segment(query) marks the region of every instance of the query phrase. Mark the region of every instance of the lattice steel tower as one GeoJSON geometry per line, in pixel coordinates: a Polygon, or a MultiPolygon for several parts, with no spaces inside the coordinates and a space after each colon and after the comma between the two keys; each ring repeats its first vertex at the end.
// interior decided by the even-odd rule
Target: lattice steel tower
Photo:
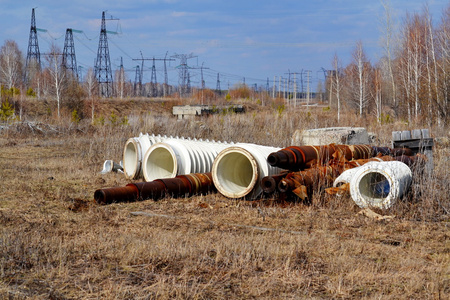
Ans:
{"type": "Polygon", "coordinates": [[[216,92],[220,94],[221,92],[220,79],[220,75],[221,74],[217,73],[217,79],[216,88],[216,92]]]}
{"type": "Polygon", "coordinates": [[[31,79],[29,78],[33,75],[29,73],[33,73],[40,70],[41,67],[40,54],[38,42],[37,31],[35,17],[35,10],[33,7],[32,12],[31,23],[29,39],[27,55],[26,64],[26,80],[31,79]]]}
{"type": "Polygon", "coordinates": [[[172,57],[181,59],[180,60],[180,64],[176,67],[179,71],[179,80],[180,96],[184,96],[189,93],[188,80],[189,68],[187,62],[187,60],[195,57],[192,53],[190,54],[176,54],[172,56],[172,57]]]}
{"type": "Polygon", "coordinates": [[[105,11],[102,11],[102,19],[98,50],[94,69],[96,78],[99,84],[99,92],[101,96],[105,97],[109,97],[113,95],[113,79],[110,60],[109,50],[108,46],[106,25],[105,16],[105,11]]]}
{"type": "Polygon", "coordinates": [[[139,65],[137,65],[136,68],[135,76],[134,89],[134,95],[137,96],[141,96],[142,86],[142,73],[141,73],[139,65]]]}
{"type": "Polygon", "coordinates": [[[157,95],[157,82],[156,73],[155,58],[153,58],[152,72],[151,75],[151,89],[152,97],[156,97],[157,95]]]}
{"type": "Polygon", "coordinates": [[[67,70],[71,70],[76,77],[78,77],[78,71],[76,59],[74,43],[73,38],[73,33],[71,28],[67,28],[66,31],[64,46],[63,52],[62,63],[63,67],[67,70]]]}

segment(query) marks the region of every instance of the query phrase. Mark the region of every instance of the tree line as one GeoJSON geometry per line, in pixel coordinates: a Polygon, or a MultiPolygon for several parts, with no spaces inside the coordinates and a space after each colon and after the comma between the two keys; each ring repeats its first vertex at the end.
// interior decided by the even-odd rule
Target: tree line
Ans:
{"type": "Polygon", "coordinates": [[[332,67],[328,74],[326,84],[330,105],[337,110],[338,121],[343,108],[353,110],[360,116],[374,114],[380,123],[394,117],[410,122],[417,121],[430,125],[444,126],[448,125],[450,113],[449,109],[450,89],[450,4],[443,10],[442,17],[435,23],[426,5],[420,13],[406,13],[399,28],[394,28],[394,22],[391,9],[387,1],[382,1],[384,9],[384,17],[382,23],[382,40],[383,54],[381,59],[372,64],[367,57],[361,40],[357,42],[351,54],[351,61],[348,65],[343,66],[338,56],[334,56],[331,63],[332,67]]]}

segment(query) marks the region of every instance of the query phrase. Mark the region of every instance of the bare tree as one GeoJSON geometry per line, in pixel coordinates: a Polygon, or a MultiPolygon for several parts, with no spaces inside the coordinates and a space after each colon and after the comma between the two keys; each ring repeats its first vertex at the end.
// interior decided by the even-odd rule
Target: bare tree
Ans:
{"type": "Polygon", "coordinates": [[[383,83],[382,74],[382,69],[383,68],[379,67],[374,69],[372,83],[373,87],[371,90],[373,94],[372,97],[374,99],[375,109],[375,113],[377,118],[377,122],[381,124],[382,103],[382,81],[383,83]]]}
{"type": "Polygon", "coordinates": [[[341,70],[341,64],[337,54],[335,54],[332,62],[333,70],[333,76],[331,81],[332,83],[332,89],[334,86],[335,97],[336,95],[337,107],[337,118],[338,124],[340,121],[340,116],[341,98],[340,100],[341,94],[342,85],[341,82],[341,73],[340,68],[341,70]]]}
{"type": "Polygon", "coordinates": [[[425,43],[426,39],[425,35],[426,29],[426,25],[423,18],[419,14],[407,15],[404,34],[403,35],[404,39],[403,46],[408,64],[407,68],[408,72],[407,76],[410,78],[409,82],[410,84],[408,88],[411,89],[412,96],[411,100],[413,101],[412,106],[415,118],[417,119],[421,111],[421,93],[424,86],[425,70],[426,66],[425,47],[425,43]]]}
{"type": "Polygon", "coordinates": [[[62,94],[65,86],[66,76],[66,71],[62,65],[62,53],[60,49],[56,45],[52,45],[49,53],[46,58],[48,65],[48,74],[50,75],[52,92],[56,99],[57,103],[57,114],[59,120],[60,118],[60,113],[62,94]]]}
{"type": "Polygon", "coordinates": [[[450,4],[443,13],[440,26],[438,30],[438,39],[440,59],[439,67],[440,79],[439,88],[439,92],[441,95],[440,100],[440,104],[438,101],[438,108],[439,112],[443,119],[446,123],[442,124],[443,126],[448,125],[448,120],[450,116],[450,4]]]}
{"type": "Polygon", "coordinates": [[[91,101],[91,122],[94,122],[95,112],[95,106],[94,99],[98,96],[97,93],[99,89],[98,88],[98,83],[95,76],[93,68],[89,68],[85,77],[85,86],[88,96],[91,101]]]}
{"type": "Polygon", "coordinates": [[[392,92],[392,103],[395,111],[397,107],[397,94],[396,83],[394,75],[393,66],[393,58],[394,42],[396,39],[394,35],[395,31],[394,27],[391,7],[390,0],[380,0],[385,12],[384,16],[384,20],[382,22],[382,42],[384,51],[387,58],[388,69],[390,81],[392,92]]]}
{"type": "Polygon", "coordinates": [[[23,59],[22,52],[20,51],[16,42],[12,40],[7,40],[0,50],[0,81],[9,89],[14,87],[18,87],[22,84],[23,72],[23,59]]]}
{"type": "Polygon", "coordinates": [[[348,75],[348,92],[350,96],[350,100],[358,108],[360,117],[362,115],[369,102],[370,91],[369,90],[369,83],[370,77],[369,75],[371,67],[366,55],[361,41],[358,41],[353,51],[352,56],[352,63],[347,70],[348,75]]]}

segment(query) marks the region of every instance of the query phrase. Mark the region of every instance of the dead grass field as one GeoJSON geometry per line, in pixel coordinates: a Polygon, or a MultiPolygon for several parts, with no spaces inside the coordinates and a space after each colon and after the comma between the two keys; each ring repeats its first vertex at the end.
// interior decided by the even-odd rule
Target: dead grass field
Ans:
{"type": "MultiPolygon", "coordinates": [[[[124,185],[128,183],[123,175],[114,173],[99,175],[104,159],[120,160],[125,140],[142,132],[254,143],[283,147],[288,146],[294,129],[336,126],[334,118],[326,112],[285,111],[280,115],[274,109],[250,110],[245,115],[218,115],[200,120],[176,122],[165,105],[156,102],[145,111],[135,109],[131,104],[126,113],[117,108],[116,113],[128,115],[130,125],[89,125],[89,119],[77,124],[50,122],[38,125],[26,124],[13,126],[0,132],[0,299],[7,299],[272,299],[334,298],[353,299],[450,299],[450,192],[450,149],[448,144],[437,144],[434,151],[435,171],[431,177],[418,180],[407,198],[388,211],[379,213],[394,216],[392,220],[375,220],[359,214],[360,210],[349,197],[335,198],[318,194],[310,205],[282,202],[275,198],[251,202],[231,200],[217,194],[188,198],[116,204],[101,206],[93,202],[93,193],[98,188],[124,185]]],[[[392,130],[426,128],[398,123],[379,126],[347,116],[341,126],[358,124],[377,134],[380,145],[388,146],[392,130]]],[[[431,128],[432,135],[449,137],[449,129],[431,128]]],[[[39,121],[45,118],[30,113],[30,120],[39,121]]],[[[106,119],[112,108],[102,106],[106,119]]]]}

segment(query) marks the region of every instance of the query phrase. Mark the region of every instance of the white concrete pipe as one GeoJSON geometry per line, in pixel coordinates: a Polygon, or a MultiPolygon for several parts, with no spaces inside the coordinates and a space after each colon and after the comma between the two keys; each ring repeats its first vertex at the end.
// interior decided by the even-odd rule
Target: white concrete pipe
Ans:
{"type": "Polygon", "coordinates": [[[229,144],[225,142],[213,142],[198,140],[182,139],[168,139],[163,142],[157,143],[151,146],[145,154],[143,160],[143,174],[146,181],[152,181],[161,178],[172,178],[178,175],[194,173],[204,173],[211,172],[213,162],[218,153],[224,149],[233,145],[233,143],[229,144]]]}
{"type": "Polygon", "coordinates": [[[343,172],[335,179],[333,183],[333,187],[339,187],[340,185],[350,183],[351,180],[360,167],[356,167],[347,170],[343,172]]]}
{"type": "MultiPolygon", "coordinates": [[[[333,183],[333,187],[337,187],[343,184],[351,183],[350,182],[351,180],[355,174],[359,169],[361,166],[360,164],[360,166],[349,169],[348,169],[343,172],[335,179],[333,183]]],[[[383,160],[379,158],[372,158],[374,159],[380,161],[378,162],[383,162],[383,160]]]]}
{"type": "Polygon", "coordinates": [[[386,209],[390,208],[394,203],[406,193],[412,181],[412,173],[409,167],[404,163],[397,161],[389,161],[385,162],[369,162],[358,168],[350,182],[350,193],[352,198],[357,205],[362,208],[371,207],[386,209]]]}
{"type": "Polygon", "coordinates": [[[140,133],[139,137],[135,137],[128,139],[125,145],[123,153],[123,167],[126,178],[131,179],[135,179],[142,178],[143,173],[142,168],[142,160],[144,155],[151,145],[168,139],[173,137],[162,136],[160,135],[155,136],[154,134],[150,135],[140,133]]]}
{"type": "Polygon", "coordinates": [[[267,158],[269,154],[280,150],[282,148],[276,148],[251,144],[239,143],[234,146],[227,148],[220,152],[214,161],[212,169],[212,174],[213,182],[219,192],[229,198],[239,198],[246,197],[253,199],[259,196],[263,192],[260,183],[263,177],[280,173],[281,169],[270,166],[267,162],[267,158]]]}

